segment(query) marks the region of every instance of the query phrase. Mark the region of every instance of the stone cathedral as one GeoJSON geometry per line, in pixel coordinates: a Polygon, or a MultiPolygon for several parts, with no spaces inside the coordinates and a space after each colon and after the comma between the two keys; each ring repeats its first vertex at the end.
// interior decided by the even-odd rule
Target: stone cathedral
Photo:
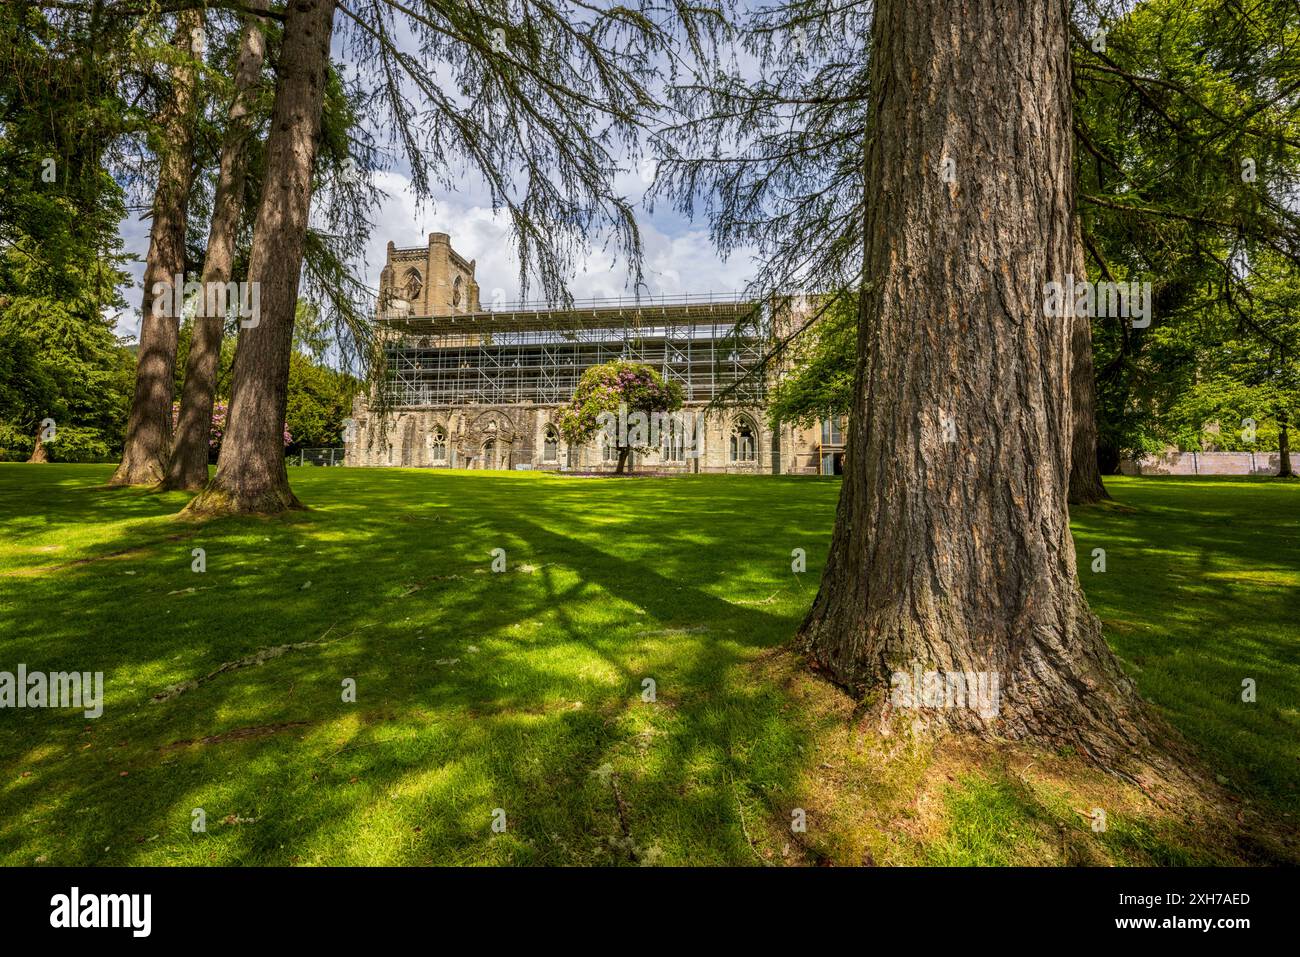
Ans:
{"type": "Polygon", "coordinates": [[[844,446],[842,422],[827,420],[817,429],[769,425],[764,400],[770,374],[748,375],[762,357],[765,342],[789,312],[732,297],[709,295],[576,301],[569,308],[481,301],[474,263],[453,250],[448,234],[431,233],[426,247],[398,248],[390,241],[381,277],[377,322],[386,347],[388,415],[375,414],[365,396],[357,396],[346,440],[346,465],[599,472],[615,470],[618,452],[600,434],[588,445],[570,447],[556,425],[556,413],[571,400],[583,370],[612,360],[641,361],[684,388],[684,414],[699,424],[686,443],[670,426],[660,430],[652,451],[634,455],[630,466],[642,472],[724,472],[782,474],[836,474],[842,469],[844,446]]]}

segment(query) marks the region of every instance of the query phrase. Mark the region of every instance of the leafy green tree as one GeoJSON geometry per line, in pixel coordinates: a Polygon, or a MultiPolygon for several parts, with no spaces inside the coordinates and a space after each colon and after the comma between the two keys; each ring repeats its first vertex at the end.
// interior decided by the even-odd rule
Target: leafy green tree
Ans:
{"type": "Polygon", "coordinates": [[[843,295],[834,299],[808,331],[795,341],[785,364],[786,368],[769,393],[768,413],[772,427],[785,420],[809,428],[828,416],[847,416],[851,408],[855,374],[858,327],[856,297],[843,295]]]}
{"type": "Polygon", "coordinates": [[[1204,426],[1185,417],[1213,408],[1210,393],[1241,398],[1255,376],[1241,363],[1217,364],[1214,351],[1259,335],[1231,306],[1250,299],[1251,270],[1243,265],[1269,257],[1293,272],[1300,259],[1300,139],[1300,8],[1279,0],[1243,5],[1207,0],[1148,0],[1108,16],[1091,14],[1076,24],[1075,70],[1076,177],[1089,271],[1094,279],[1150,281],[1153,293],[1152,326],[1139,330],[1120,317],[1096,317],[1092,323],[1097,399],[1098,454],[1104,468],[1114,470],[1122,454],[1137,455],[1196,440],[1204,426]],[[1225,324],[1240,329],[1225,336],[1225,324]]]}
{"type": "Polygon", "coordinates": [[[341,447],[344,421],[350,414],[352,402],[362,384],[357,379],[345,373],[314,362],[308,356],[296,351],[291,357],[286,418],[286,427],[294,440],[293,447],[341,447]]]}
{"type": "Polygon", "coordinates": [[[648,364],[617,361],[591,366],[582,375],[569,406],[559,414],[560,431],[570,444],[588,443],[598,432],[603,432],[618,452],[616,474],[623,474],[631,451],[644,452],[650,450],[654,416],[679,410],[683,401],[682,387],[676,382],[665,383],[659,373],[648,364]]]}
{"type": "Polygon", "coordinates": [[[103,168],[112,143],[132,122],[133,109],[118,96],[114,78],[122,68],[121,54],[113,49],[102,59],[88,54],[104,40],[106,26],[90,17],[67,15],[54,20],[30,3],[0,6],[0,39],[9,65],[0,74],[0,181],[0,456],[91,460],[107,458],[119,449],[130,382],[124,372],[133,359],[115,337],[111,313],[124,305],[116,289],[127,280],[117,226],[125,211],[123,189],[103,168]],[[53,441],[38,439],[46,419],[54,420],[53,441]]]}
{"type": "MultiPolygon", "coordinates": [[[[0,309],[0,415],[0,458],[22,458],[33,454],[34,460],[99,461],[113,457],[124,426],[129,401],[133,356],[118,344],[110,320],[91,312],[86,303],[31,293],[10,298],[0,309]],[[54,427],[51,441],[38,439],[44,421],[53,420],[54,427]]],[[[0,264],[0,277],[11,263],[8,259],[0,264]]]]}
{"type": "Polygon", "coordinates": [[[1153,417],[1156,427],[1181,448],[1247,451],[1280,451],[1279,477],[1293,477],[1290,455],[1290,426],[1300,418],[1300,276],[1286,257],[1260,252],[1253,263],[1239,260],[1240,287],[1235,279],[1209,294],[1218,298],[1206,305],[1199,323],[1184,327],[1179,341],[1192,358],[1186,363],[1195,373],[1163,413],[1153,417]]]}

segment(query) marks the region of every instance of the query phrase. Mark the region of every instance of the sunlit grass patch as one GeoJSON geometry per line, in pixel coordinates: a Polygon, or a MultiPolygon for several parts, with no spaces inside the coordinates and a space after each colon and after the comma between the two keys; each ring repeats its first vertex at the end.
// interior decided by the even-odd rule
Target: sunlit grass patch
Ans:
{"type": "MultiPolygon", "coordinates": [[[[829,544],[837,482],[733,475],[618,481],[512,473],[293,469],[293,485],[310,510],[275,520],[175,521],[185,496],[103,488],[108,466],[0,466],[0,666],[104,671],[104,717],[41,709],[0,712],[0,862],[67,864],[1155,864],[1287,858],[1288,853],[1239,834],[1233,816],[1211,828],[1170,814],[1071,757],[886,735],[856,719],[854,703],[783,651],[812,599],[829,544]],[[1091,808],[1108,809],[1107,830],[1092,830],[1091,808]],[[805,549],[807,572],[791,571],[793,549],[805,549]],[[193,548],[204,549],[207,571],[193,571],[193,548]],[[493,571],[493,550],[504,549],[505,571],[493,571]]],[[[1144,692],[1198,748],[1252,821],[1256,811],[1292,829],[1299,775],[1300,489],[1279,483],[1117,479],[1109,483],[1117,502],[1073,515],[1082,582],[1110,640],[1144,692]],[[1089,571],[1096,547],[1107,550],[1106,572],[1089,571]],[[1256,701],[1241,701],[1245,678],[1256,682],[1256,701]]]]}

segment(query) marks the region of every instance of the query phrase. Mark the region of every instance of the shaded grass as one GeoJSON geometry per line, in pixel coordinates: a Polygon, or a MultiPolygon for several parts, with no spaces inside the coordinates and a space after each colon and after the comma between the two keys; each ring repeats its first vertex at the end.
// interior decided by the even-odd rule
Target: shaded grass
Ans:
{"type": "MultiPolygon", "coordinates": [[[[851,700],[805,674],[782,647],[811,601],[828,544],[838,482],[795,478],[712,476],[613,481],[505,473],[292,469],[294,489],[312,510],[275,520],[231,519],[197,525],[172,520],[189,496],[100,488],[110,467],[0,465],[0,669],[105,671],[105,713],[96,721],[69,710],[0,710],[0,862],[8,864],[335,864],[1172,863],[1267,859],[1253,843],[1196,828],[1062,756],[1045,756],[1025,775],[1026,750],[971,752],[940,742],[901,742],[853,725],[851,700]],[[271,647],[309,642],[259,665],[226,672],[161,703],[153,695],[271,647]],[[1105,833],[1092,832],[1083,799],[1112,807],[1105,833]],[[807,574],[790,572],[793,548],[807,550],[807,574]],[[205,549],[207,572],[192,572],[192,548],[205,549]],[[491,571],[495,548],[505,549],[507,571],[491,571]],[[794,810],[806,812],[807,832],[790,830],[794,810]],[[191,830],[196,808],[206,815],[206,833],[191,830]]],[[[1083,510],[1073,519],[1085,586],[1111,640],[1146,693],[1201,750],[1242,799],[1283,823],[1294,808],[1298,774],[1297,588],[1300,584],[1300,489],[1277,483],[1118,478],[1109,484],[1119,506],[1083,510]],[[1257,703],[1240,703],[1241,678],[1256,677],[1257,703]],[[1106,573],[1088,572],[1093,547],[1107,549],[1106,573]]]]}

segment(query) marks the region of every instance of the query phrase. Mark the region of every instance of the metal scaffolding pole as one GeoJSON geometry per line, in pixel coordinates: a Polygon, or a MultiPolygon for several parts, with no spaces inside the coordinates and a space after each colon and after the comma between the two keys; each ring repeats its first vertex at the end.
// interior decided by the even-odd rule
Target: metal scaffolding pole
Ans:
{"type": "MultiPolygon", "coordinates": [[[[531,403],[553,405],[569,401],[585,368],[616,359],[644,362],[660,370],[666,380],[681,382],[688,402],[712,401],[740,380],[762,359],[764,339],[761,331],[770,327],[761,306],[734,298],[691,296],[672,301],[599,300],[569,309],[511,307],[501,311],[429,317],[388,317],[380,322],[387,327],[390,403],[396,407],[531,403]]],[[[732,395],[736,402],[762,402],[764,389],[759,376],[732,395]]]]}

